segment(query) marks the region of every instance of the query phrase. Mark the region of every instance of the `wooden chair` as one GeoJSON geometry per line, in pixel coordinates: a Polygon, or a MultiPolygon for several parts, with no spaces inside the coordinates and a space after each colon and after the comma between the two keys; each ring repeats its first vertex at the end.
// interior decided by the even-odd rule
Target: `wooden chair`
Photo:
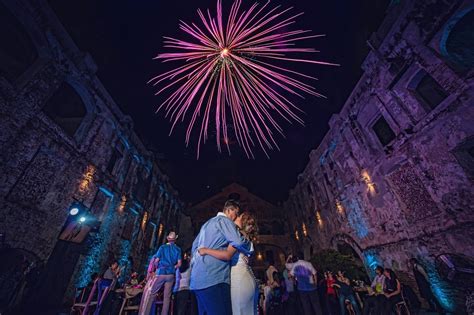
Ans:
{"type": "Polygon", "coordinates": [[[97,290],[99,279],[96,279],[91,289],[87,298],[88,299],[84,301],[86,290],[86,288],[83,288],[81,293],[79,293],[80,298],[77,302],[76,297],[77,296],[75,296],[73,304],[71,308],[71,314],[73,314],[77,312],[81,315],[85,315],[89,313],[89,308],[93,307],[93,308],[97,307],[97,301],[93,301],[93,298],[97,290]]]}
{"type": "Polygon", "coordinates": [[[122,305],[120,310],[119,315],[126,314],[130,311],[138,311],[140,306],[140,304],[132,305],[130,305],[130,300],[138,295],[143,292],[143,289],[131,288],[125,288],[124,291],[124,297],[122,305]]]}
{"type": "MultiPolygon", "coordinates": [[[[115,286],[116,280],[114,279],[113,281],[106,286],[102,286],[103,290],[104,291],[99,290],[97,298],[97,304],[96,308],[94,312],[94,315],[99,315],[100,311],[101,308],[108,295],[115,286]]],[[[99,280],[98,285],[101,285],[101,280],[99,280]]]]}

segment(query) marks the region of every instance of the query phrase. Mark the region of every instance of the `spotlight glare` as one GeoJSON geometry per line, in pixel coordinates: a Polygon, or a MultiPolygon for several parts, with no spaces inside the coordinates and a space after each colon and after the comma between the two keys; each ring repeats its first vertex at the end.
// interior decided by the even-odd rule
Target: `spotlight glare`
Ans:
{"type": "Polygon", "coordinates": [[[70,215],[74,216],[78,214],[79,212],[79,208],[75,207],[74,206],[71,210],[70,208],[70,215]]]}
{"type": "Polygon", "coordinates": [[[86,219],[83,215],[82,218],[81,216],[79,220],[82,224],[83,221],[84,223],[86,219]]]}

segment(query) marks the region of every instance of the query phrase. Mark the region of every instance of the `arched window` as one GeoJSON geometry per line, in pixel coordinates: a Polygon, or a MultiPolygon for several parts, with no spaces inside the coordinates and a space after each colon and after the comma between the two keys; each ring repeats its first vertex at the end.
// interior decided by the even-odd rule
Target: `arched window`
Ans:
{"type": "Polygon", "coordinates": [[[447,24],[444,30],[440,44],[441,52],[452,62],[464,69],[470,69],[474,67],[474,8],[472,7],[460,12],[451,19],[447,24]]]}
{"type": "Polygon", "coordinates": [[[63,83],[50,98],[43,108],[44,113],[65,131],[69,136],[73,137],[80,125],[87,112],[85,105],[82,99],[75,90],[68,83],[63,83]]]}
{"type": "Polygon", "coordinates": [[[0,2],[0,40],[2,44],[0,46],[0,75],[4,77],[11,82],[15,81],[22,74],[34,63],[38,56],[36,49],[30,37],[24,28],[6,7],[0,2]]]}

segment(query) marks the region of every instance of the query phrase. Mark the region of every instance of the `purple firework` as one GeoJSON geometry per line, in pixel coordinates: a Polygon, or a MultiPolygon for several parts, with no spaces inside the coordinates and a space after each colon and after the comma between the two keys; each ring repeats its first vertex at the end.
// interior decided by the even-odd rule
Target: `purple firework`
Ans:
{"type": "Polygon", "coordinates": [[[174,61],[182,61],[181,66],[152,78],[149,83],[162,86],[157,95],[166,91],[169,95],[156,111],[163,109],[172,122],[171,133],[179,121],[184,121],[186,114],[190,115],[186,135],[186,146],[190,143],[191,133],[196,124],[200,125],[197,153],[198,158],[201,144],[207,142],[209,125],[215,124],[217,147],[220,153],[222,147],[221,138],[230,155],[229,138],[228,132],[231,132],[248,157],[254,157],[252,148],[259,146],[268,157],[268,149],[278,148],[273,130],[277,131],[283,135],[283,130],[273,116],[279,115],[289,122],[295,121],[302,124],[302,119],[294,112],[301,111],[283,94],[290,93],[303,98],[302,92],[321,97],[314,89],[312,85],[302,82],[301,78],[312,79],[316,78],[279,65],[279,63],[294,62],[328,65],[336,65],[331,63],[287,56],[296,53],[313,53],[317,51],[312,48],[296,48],[295,43],[302,40],[324,36],[308,34],[310,30],[287,30],[302,13],[289,14],[292,8],[282,9],[278,6],[269,9],[269,2],[260,7],[256,2],[246,11],[240,11],[241,0],[235,0],[231,7],[228,17],[224,21],[221,0],[217,0],[217,17],[213,17],[208,9],[205,15],[201,10],[197,11],[203,26],[180,21],[180,29],[192,37],[192,42],[169,37],[165,37],[165,47],[176,51],[157,55],[156,59],[161,59],[165,62],[174,61]]]}

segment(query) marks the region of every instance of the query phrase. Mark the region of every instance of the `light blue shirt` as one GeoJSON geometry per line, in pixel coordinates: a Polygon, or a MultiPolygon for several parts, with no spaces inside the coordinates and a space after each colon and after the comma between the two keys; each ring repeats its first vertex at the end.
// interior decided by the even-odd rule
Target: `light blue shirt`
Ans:
{"type": "Polygon", "coordinates": [[[230,243],[233,246],[239,251],[247,255],[250,254],[248,250],[249,246],[248,242],[238,231],[237,227],[233,221],[228,218],[221,211],[217,215],[209,220],[202,226],[200,231],[193,243],[192,250],[192,264],[190,284],[190,290],[197,290],[204,289],[222,283],[230,284],[230,262],[220,260],[209,255],[201,256],[198,252],[198,248],[204,247],[221,250],[225,250],[230,243]]]}

